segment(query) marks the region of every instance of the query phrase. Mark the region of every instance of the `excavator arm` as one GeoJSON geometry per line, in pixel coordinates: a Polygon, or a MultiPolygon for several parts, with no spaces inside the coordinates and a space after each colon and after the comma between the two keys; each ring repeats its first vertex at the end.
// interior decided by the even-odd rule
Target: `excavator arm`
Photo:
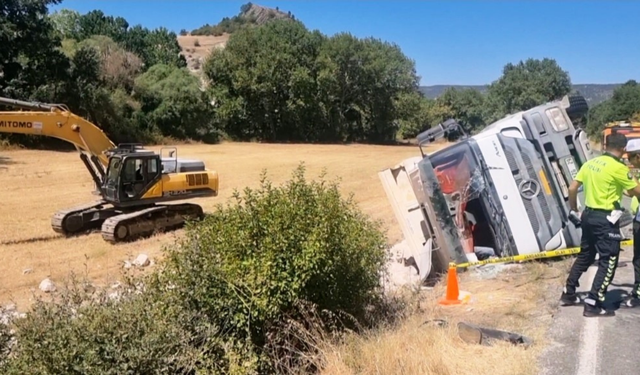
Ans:
{"type": "Polygon", "coordinates": [[[0,105],[16,107],[27,111],[0,111],[0,133],[8,133],[49,136],[63,140],[73,144],[80,153],[80,157],[90,171],[98,187],[108,165],[108,156],[106,151],[115,148],[115,145],[100,128],[84,119],[70,112],[66,106],[57,104],[45,104],[29,102],[0,97],[0,105]]]}

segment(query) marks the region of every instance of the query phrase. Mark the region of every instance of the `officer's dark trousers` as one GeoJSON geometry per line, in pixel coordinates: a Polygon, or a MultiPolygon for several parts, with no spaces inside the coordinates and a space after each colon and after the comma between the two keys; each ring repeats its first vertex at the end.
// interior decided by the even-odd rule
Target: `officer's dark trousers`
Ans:
{"type": "Polygon", "coordinates": [[[632,295],[636,297],[640,297],[640,224],[634,220],[633,225],[634,253],[632,262],[634,269],[634,276],[635,280],[632,295]]]}
{"type": "Polygon", "coordinates": [[[619,221],[613,224],[606,219],[610,212],[586,208],[581,215],[582,226],[581,250],[571,269],[566,285],[568,294],[574,294],[579,284],[579,278],[595,260],[596,254],[599,254],[598,269],[590,291],[584,302],[593,305],[601,305],[604,301],[607,289],[614,277],[618,262],[620,250],[620,242],[622,238],[619,228],[619,221]]]}

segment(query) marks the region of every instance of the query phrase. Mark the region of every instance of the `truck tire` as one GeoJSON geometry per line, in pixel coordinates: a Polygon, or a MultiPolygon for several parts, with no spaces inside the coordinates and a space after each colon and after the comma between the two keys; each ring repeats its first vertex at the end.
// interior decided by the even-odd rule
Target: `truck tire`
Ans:
{"type": "Polygon", "coordinates": [[[574,121],[581,118],[586,115],[589,109],[589,105],[584,97],[585,96],[573,94],[568,96],[569,106],[565,109],[571,121],[574,121]]]}

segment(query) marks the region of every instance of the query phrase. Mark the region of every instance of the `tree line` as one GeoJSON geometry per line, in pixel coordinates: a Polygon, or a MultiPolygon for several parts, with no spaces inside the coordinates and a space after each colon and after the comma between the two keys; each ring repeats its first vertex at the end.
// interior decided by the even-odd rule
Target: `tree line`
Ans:
{"type": "MultiPolygon", "coordinates": [[[[0,95],[17,99],[64,103],[74,112],[97,124],[116,142],[160,143],[167,138],[217,142],[221,137],[241,141],[300,142],[366,142],[385,143],[414,137],[420,132],[449,118],[457,118],[471,133],[508,114],[559,98],[571,91],[571,77],[552,58],[530,59],[505,65],[500,77],[490,85],[486,95],[472,89],[462,90],[449,89],[437,99],[427,99],[419,90],[420,76],[416,74],[415,63],[395,44],[373,38],[358,38],[347,32],[329,36],[307,28],[301,21],[290,18],[273,19],[262,25],[244,25],[231,35],[224,49],[214,49],[207,58],[200,75],[188,71],[175,33],[165,28],[148,29],[139,25],[131,26],[124,18],[109,16],[98,10],[82,14],[66,9],[49,14],[47,7],[61,0],[8,0],[0,12],[0,38],[4,47],[0,50],[0,95]]],[[[605,121],[630,118],[640,111],[637,84],[632,80],[618,89],[611,99],[594,107],[589,114],[587,128],[594,135],[605,121]]],[[[42,140],[15,136],[10,139],[28,145],[42,140]]]]}

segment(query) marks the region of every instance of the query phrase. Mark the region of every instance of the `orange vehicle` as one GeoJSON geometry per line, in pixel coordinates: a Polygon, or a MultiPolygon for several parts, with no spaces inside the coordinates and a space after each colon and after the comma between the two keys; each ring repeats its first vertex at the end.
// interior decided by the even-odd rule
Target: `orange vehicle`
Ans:
{"type": "MultiPolygon", "coordinates": [[[[606,124],[602,134],[602,142],[603,150],[606,145],[606,138],[608,135],[617,133],[624,134],[628,140],[640,138],[640,122],[629,122],[619,121],[617,122],[613,122],[606,124]]],[[[628,156],[624,153],[623,157],[626,161],[628,156]]],[[[628,166],[633,169],[633,166],[627,161],[628,166]]]]}

